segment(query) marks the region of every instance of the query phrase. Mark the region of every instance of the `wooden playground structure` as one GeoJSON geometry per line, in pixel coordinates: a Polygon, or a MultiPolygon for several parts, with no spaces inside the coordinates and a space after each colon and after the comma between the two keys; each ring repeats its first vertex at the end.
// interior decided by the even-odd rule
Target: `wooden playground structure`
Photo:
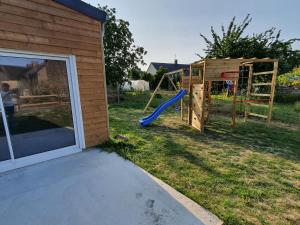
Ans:
{"type": "Polygon", "coordinates": [[[167,73],[163,76],[144,110],[144,113],[159,90],[163,80],[167,78],[171,83],[175,90],[179,90],[173,81],[172,76],[180,74],[180,88],[188,91],[188,99],[181,99],[181,119],[203,133],[205,125],[209,122],[209,118],[211,113],[212,101],[212,86],[213,82],[228,81],[232,82],[232,107],[231,111],[232,119],[232,127],[236,127],[237,103],[241,103],[245,105],[244,116],[245,123],[249,117],[255,117],[265,119],[268,126],[271,124],[274,99],[277,75],[278,71],[278,60],[269,58],[259,59],[255,58],[249,59],[242,58],[236,59],[227,58],[225,59],[205,59],[191,64],[189,70],[183,69],[167,73]],[[247,80],[245,100],[238,100],[239,80],[242,77],[246,76],[247,80]],[[266,109],[267,113],[265,115],[254,112],[255,107],[262,107],[266,109]],[[248,73],[244,75],[245,68],[248,73]]]}

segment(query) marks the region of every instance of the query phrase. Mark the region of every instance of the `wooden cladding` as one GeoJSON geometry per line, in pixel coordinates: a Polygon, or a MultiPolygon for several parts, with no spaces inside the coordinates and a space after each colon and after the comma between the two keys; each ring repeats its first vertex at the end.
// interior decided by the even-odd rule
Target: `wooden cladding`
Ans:
{"type": "MultiPolygon", "coordinates": [[[[188,90],[189,89],[190,77],[188,76],[182,76],[181,79],[181,88],[188,90]]],[[[192,83],[195,84],[200,84],[201,82],[201,81],[199,77],[200,76],[193,76],[192,79],[192,83]]]]}
{"type": "Polygon", "coordinates": [[[108,140],[108,124],[107,109],[105,93],[105,81],[103,71],[104,71],[101,42],[102,38],[101,29],[101,23],[64,6],[49,0],[0,0],[0,48],[51,54],[76,55],[77,68],[83,117],[84,128],[87,148],[108,140]]]}
{"type": "Polygon", "coordinates": [[[238,79],[240,63],[234,61],[226,64],[220,63],[213,64],[208,62],[205,68],[205,78],[204,76],[205,81],[211,81],[230,80],[234,80],[238,79]],[[234,73],[237,73],[237,76],[235,76],[236,74],[234,73]],[[223,78],[223,75],[227,75],[225,76],[223,78]],[[225,77],[228,76],[228,78],[225,77]]]}

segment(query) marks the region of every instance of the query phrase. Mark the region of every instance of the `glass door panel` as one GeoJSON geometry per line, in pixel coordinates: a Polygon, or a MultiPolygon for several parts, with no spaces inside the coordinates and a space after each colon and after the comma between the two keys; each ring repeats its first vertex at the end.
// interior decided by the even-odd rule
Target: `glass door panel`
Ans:
{"type": "Polygon", "coordinates": [[[7,138],[6,132],[4,124],[5,123],[4,118],[5,115],[2,102],[1,99],[1,94],[0,97],[0,162],[9,160],[11,159],[9,147],[8,143],[7,138]]]}
{"type": "Polygon", "coordinates": [[[20,158],[76,145],[72,110],[66,61],[58,60],[53,60],[0,56],[0,79],[3,103],[6,111],[7,121],[10,132],[12,145],[15,159],[20,158]]]}

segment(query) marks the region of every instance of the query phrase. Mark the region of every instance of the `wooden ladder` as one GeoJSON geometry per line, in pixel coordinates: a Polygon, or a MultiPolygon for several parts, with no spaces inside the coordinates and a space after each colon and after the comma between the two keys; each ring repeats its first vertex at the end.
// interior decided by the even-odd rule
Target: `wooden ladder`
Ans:
{"type": "Polygon", "coordinates": [[[276,84],[277,75],[278,67],[278,61],[274,62],[274,67],[272,71],[259,72],[255,73],[253,71],[253,65],[249,65],[249,76],[247,90],[246,102],[245,113],[245,121],[250,117],[248,116],[255,117],[265,119],[267,120],[267,125],[269,126],[271,125],[272,115],[274,100],[276,84]],[[260,83],[253,83],[253,78],[256,76],[261,76],[263,75],[270,75],[270,82],[260,83]],[[267,108],[268,113],[265,115],[260,114],[256,113],[253,112],[251,107],[255,107],[256,106],[263,107],[267,108]],[[255,87],[261,87],[263,86],[270,86],[270,93],[254,93],[255,87]],[[251,97],[256,97],[259,99],[254,99],[251,97]],[[263,99],[260,97],[269,97],[267,98],[263,98],[263,99]]]}

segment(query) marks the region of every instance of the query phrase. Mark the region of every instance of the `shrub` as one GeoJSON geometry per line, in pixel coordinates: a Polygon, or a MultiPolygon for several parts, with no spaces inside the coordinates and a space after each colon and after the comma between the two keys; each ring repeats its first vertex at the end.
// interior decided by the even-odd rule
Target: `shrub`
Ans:
{"type": "Polygon", "coordinates": [[[280,103],[294,103],[300,101],[300,96],[296,94],[285,94],[280,93],[276,94],[275,98],[275,102],[280,103]]]}
{"type": "Polygon", "coordinates": [[[297,112],[300,112],[300,101],[297,101],[294,106],[294,110],[297,112]]]}
{"type": "Polygon", "coordinates": [[[278,77],[277,81],[279,85],[290,86],[300,86],[300,68],[295,68],[292,72],[283,74],[279,76],[278,77]]]}
{"type": "Polygon", "coordinates": [[[157,94],[156,93],[155,98],[160,99],[162,99],[163,98],[161,94],[157,94]]]}

